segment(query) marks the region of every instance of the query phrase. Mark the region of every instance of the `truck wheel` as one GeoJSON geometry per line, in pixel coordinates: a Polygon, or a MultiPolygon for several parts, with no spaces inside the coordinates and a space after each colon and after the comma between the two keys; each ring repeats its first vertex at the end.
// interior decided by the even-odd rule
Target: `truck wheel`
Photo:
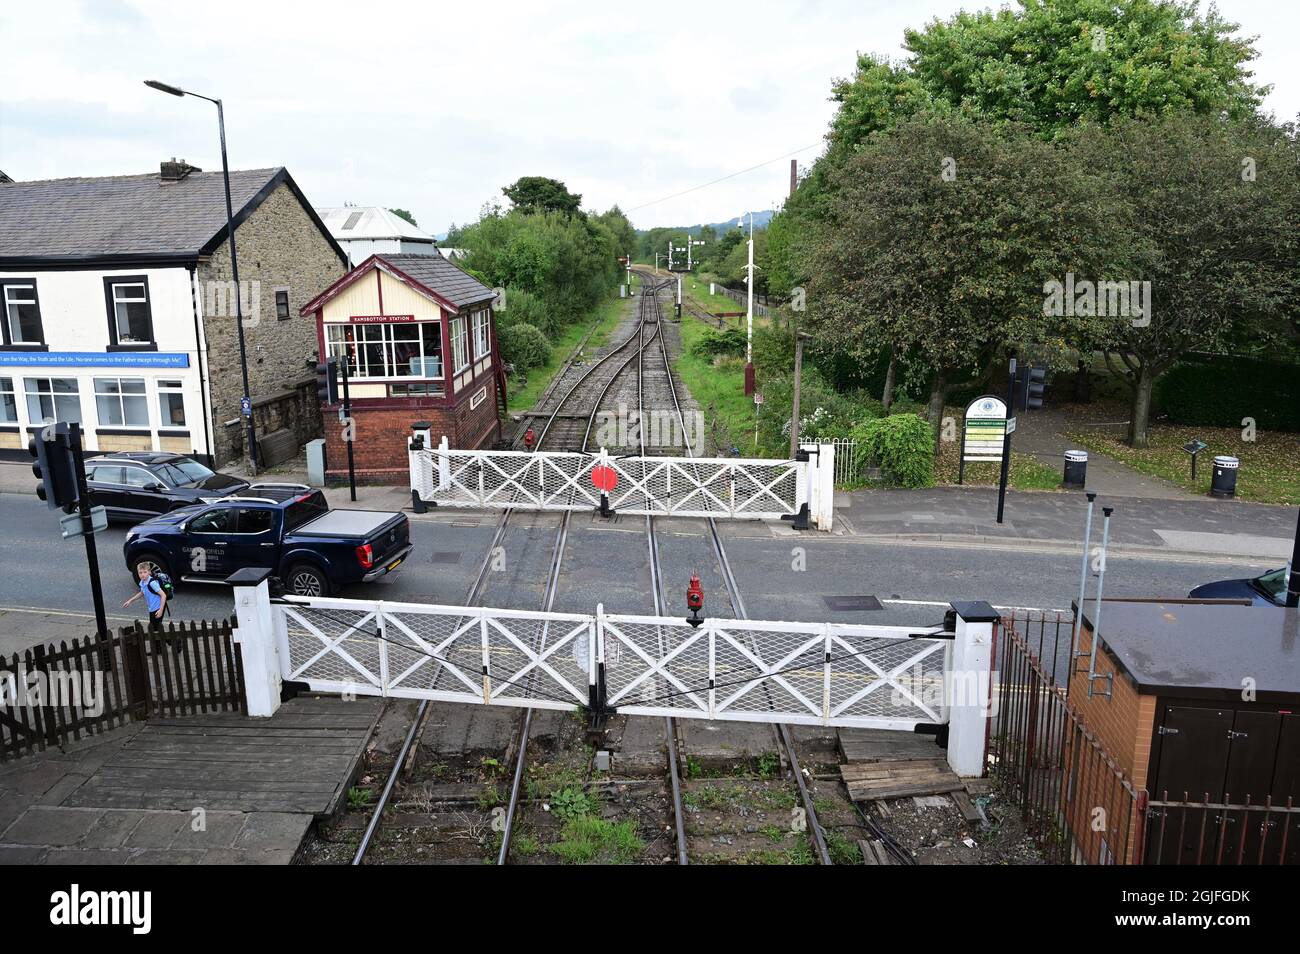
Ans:
{"type": "Polygon", "coordinates": [[[141,565],[149,566],[151,574],[156,571],[170,575],[167,565],[163,557],[156,553],[147,551],[138,555],[133,561],[134,573],[134,582],[139,585],[138,570],[141,565]]]}
{"type": "Polygon", "coordinates": [[[311,597],[323,597],[329,595],[329,586],[327,578],[318,568],[309,564],[295,564],[288,572],[287,588],[294,596],[311,597]]]}

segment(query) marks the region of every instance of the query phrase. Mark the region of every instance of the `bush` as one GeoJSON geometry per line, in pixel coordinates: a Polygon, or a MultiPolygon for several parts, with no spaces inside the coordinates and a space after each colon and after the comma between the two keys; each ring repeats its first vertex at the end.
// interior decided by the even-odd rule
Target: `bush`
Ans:
{"type": "Polygon", "coordinates": [[[1254,418],[1257,428],[1293,432],[1300,431],[1300,368],[1293,364],[1273,363],[1247,358],[1214,357],[1182,361],[1156,381],[1153,398],[1157,409],[1174,424],[1240,428],[1244,417],[1254,418]]]}
{"type": "Polygon", "coordinates": [[[886,478],[895,485],[907,488],[919,488],[932,486],[934,481],[934,436],[930,424],[921,417],[911,414],[899,414],[888,417],[867,420],[855,430],[854,436],[865,446],[868,454],[878,462],[886,478]]]}
{"type": "Polygon", "coordinates": [[[698,356],[711,359],[719,356],[740,357],[746,353],[746,333],[738,329],[728,329],[724,331],[716,331],[709,329],[691,347],[692,353],[698,356]]]}
{"type": "Polygon", "coordinates": [[[543,332],[534,325],[520,322],[498,330],[503,360],[513,365],[516,371],[523,371],[546,364],[551,358],[551,346],[543,332]]]}

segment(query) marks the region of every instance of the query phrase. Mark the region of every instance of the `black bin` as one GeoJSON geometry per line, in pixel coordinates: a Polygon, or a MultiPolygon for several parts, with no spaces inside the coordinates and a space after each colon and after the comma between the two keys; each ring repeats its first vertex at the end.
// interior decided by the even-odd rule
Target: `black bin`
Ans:
{"type": "Polygon", "coordinates": [[[1239,466],[1239,459],[1233,456],[1221,455],[1214,458],[1213,474],[1210,492],[1211,496],[1221,498],[1234,498],[1239,466]]]}
{"type": "Polygon", "coordinates": [[[1081,490],[1085,486],[1088,455],[1084,450],[1073,449],[1065,451],[1064,458],[1063,487],[1081,490]]]}

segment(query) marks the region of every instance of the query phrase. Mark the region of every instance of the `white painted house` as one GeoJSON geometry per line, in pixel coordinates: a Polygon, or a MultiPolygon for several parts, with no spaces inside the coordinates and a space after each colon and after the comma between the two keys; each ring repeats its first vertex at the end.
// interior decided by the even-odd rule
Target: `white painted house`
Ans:
{"type": "Polygon", "coordinates": [[[435,238],[386,208],[346,206],[316,209],[333,237],[348,254],[351,266],[356,267],[374,254],[439,254],[435,238]]]}
{"type": "MultiPolygon", "coordinates": [[[[222,176],[172,161],[155,174],[0,183],[0,457],[26,457],[28,435],[47,421],[80,422],[87,451],[170,451],[221,463],[233,457],[225,430],[239,433],[241,383],[235,354],[234,283],[225,280],[227,225],[222,176]]],[[[253,413],[264,405],[279,407],[273,394],[286,387],[287,368],[310,381],[316,355],[315,326],[296,317],[299,304],[342,271],[342,256],[287,173],[283,168],[230,173],[239,251],[253,413]]]]}

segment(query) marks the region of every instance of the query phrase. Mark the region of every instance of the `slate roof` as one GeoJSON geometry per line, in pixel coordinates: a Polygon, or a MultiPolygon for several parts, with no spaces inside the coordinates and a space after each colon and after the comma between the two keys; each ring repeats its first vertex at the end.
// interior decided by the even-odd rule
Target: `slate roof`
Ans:
{"type": "Polygon", "coordinates": [[[496,296],[494,290],[483,284],[440,255],[382,254],[379,258],[447,300],[458,308],[492,299],[496,296]]]}
{"type": "MultiPolygon", "coordinates": [[[[158,174],[28,181],[0,184],[0,264],[97,261],[188,261],[209,253],[226,238],[226,210],[221,172],[194,172],[179,182],[164,182],[158,174]]],[[[329,234],[283,167],[230,172],[232,203],[237,227],[281,182],[287,183],[328,238],[329,234]]]]}

